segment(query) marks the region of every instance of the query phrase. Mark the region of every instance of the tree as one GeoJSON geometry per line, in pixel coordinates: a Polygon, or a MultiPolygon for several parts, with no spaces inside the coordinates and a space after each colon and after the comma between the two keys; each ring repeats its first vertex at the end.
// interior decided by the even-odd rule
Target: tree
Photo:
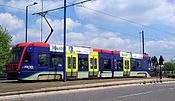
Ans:
{"type": "Polygon", "coordinates": [[[7,64],[8,59],[10,50],[10,46],[12,38],[9,34],[7,30],[1,26],[0,27],[0,72],[1,72],[5,69],[5,65],[7,64]]]}
{"type": "Polygon", "coordinates": [[[164,66],[163,70],[166,71],[172,71],[172,74],[174,70],[175,72],[175,62],[171,61],[170,62],[166,62],[164,65],[164,66]]]}

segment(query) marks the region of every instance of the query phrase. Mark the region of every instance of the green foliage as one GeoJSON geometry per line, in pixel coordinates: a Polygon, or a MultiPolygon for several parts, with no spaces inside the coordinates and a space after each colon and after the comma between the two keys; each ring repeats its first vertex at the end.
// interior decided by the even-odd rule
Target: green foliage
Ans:
{"type": "Polygon", "coordinates": [[[166,71],[175,71],[175,62],[171,61],[170,62],[166,62],[164,65],[164,66],[163,70],[166,71]]]}
{"type": "Polygon", "coordinates": [[[1,73],[3,69],[4,71],[5,66],[7,63],[9,55],[10,47],[11,42],[12,38],[9,34],[7,30],[1,26],[0,27],[0,71],[1,73]]]}
{"type": "Polygon", "coordinates": [[[168,74],[167,77],[171,78],[175,78],[175,74],[168,74]]]}
{"type": "Polygon", "coordinates": [[[6,78],[7,76],[7,74],[5,73],[0,73],[0,78],[6,78]]]}

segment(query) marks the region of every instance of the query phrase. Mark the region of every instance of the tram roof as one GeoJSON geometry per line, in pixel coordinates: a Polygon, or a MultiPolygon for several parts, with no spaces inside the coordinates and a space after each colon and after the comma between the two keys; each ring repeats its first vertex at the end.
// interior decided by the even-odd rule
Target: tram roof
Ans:
{"type": "MultiPolygon", "coordinates": [[[[48,47],[49,48],[51,44],[40,42],[29,42],[25,43],[20,43],[14,46],[13,47],[13,48],[18,47],[32,46],[44,47],[48,47]]],[[[123,51],[121,51],[113,50],[115,51],[102,49],[96,48],[91,48],[94,50],[92,51],[101,52],[101,51],[107,53],[112,53],[113,52],[115,54],[121,54],[119,53],[123,51]]],[[[148,54],[144,54],[144,55],[142,56],[146,58],[150,56],[148,54]]],[[[133,54],[135,53],[127,52],[133,54]]],[[[84,47],[84,46],[83,45],[83,47],[84,47]]]]}

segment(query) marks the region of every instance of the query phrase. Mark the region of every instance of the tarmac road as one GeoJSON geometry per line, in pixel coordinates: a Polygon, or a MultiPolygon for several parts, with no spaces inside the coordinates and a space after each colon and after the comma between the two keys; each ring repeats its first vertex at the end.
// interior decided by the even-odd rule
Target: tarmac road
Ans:
{"type": "Polygon", "coordinates": [[[175,82],[164,83],[150,84],[143,85],[145,84],[140,85],[140,84],[125,85],[108,87],[94,88],[85,89],[65,91],[61,92],[48,92],[35,94],[19,95],[11,97],[4,97],[4,99],[0,99],[0,101],[174,101],[175,91],[175,82]]]}

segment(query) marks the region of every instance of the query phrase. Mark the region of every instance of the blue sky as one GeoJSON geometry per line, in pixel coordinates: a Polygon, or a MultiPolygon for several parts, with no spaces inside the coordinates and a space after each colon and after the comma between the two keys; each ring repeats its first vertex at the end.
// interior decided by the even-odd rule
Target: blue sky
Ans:
{"type": "MultiPolygon", "coordinates": [[[[145,51],[151,55],[151,56],[155,55],[159,57],[161,54],[168,61],[175,58],[174,50],[175,50],[175,0],[96,0],[91,2],[86,3],[80,6],[69,7],[67,10],[67,41],[68,45],[77,45],[93,47],[97,48],[106,49],[128,51],[139,53],[141,52],[140,39],[140,31],[143,30],[145,31],[145,51]]],[[[9,32],[13,37],[12,45],[13,44],[24,42],[25,38],[25,6],[34,3],[32,2],[37,2],[38,4],[30,7],[29,10],[28,39],[30,42],[35,41],[41,41],[41,17],[36,15],[31,15],[36,12],[41,11],[41,0],[0,0],[0,24],[8,29],[9,32]]],[[[50,12],[46,15],[54,30],[53,34],[49,40],[49,43],[56,44],[63,44],[63,10],[58,10],[53,12],[50,12]]],[[[44,10],[52,9],[63,6],[63,0],[43,0],[44,6],[44,10]]],[[[43,23],[42,40],[44,41],[48,34],[50,30],[48,26],[43,19],[43,23]]],[[[68,4],[74,3],[83,0],[67,0],[68,4]]]]}

